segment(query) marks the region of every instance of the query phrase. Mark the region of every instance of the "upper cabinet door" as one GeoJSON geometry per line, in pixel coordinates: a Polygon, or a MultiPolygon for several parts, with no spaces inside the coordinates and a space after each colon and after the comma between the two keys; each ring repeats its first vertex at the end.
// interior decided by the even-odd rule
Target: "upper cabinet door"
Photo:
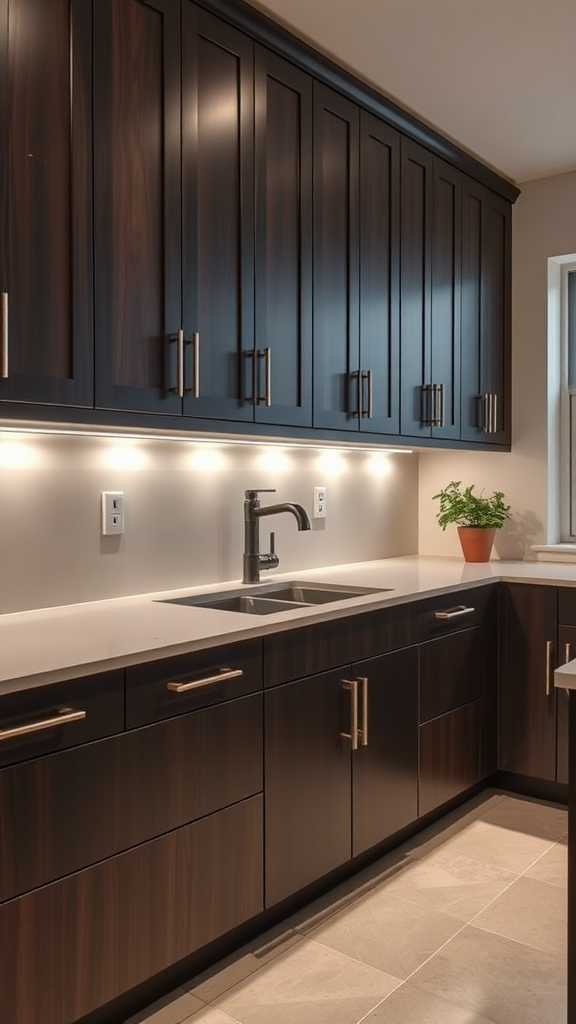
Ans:
{"type": "Polygon", "coordinates": [[[97,407],[180,414],[182,406],[182,369],[178,359],[178,333],[181,327],[180,62],[180,0],[99,0],[94,6],[94,33],[95,129],[94,146],[96,398],[97,407]]]}
{"type": "Polygon", "coordinates": [[[256,267],[256,290],[255,417],[257,421],[278,424],[310,426],[312,421],[312,78],[262,47],[256,49],[255,105],[256,267]]]}
{"type": "Polygon", "coordinates": [[[182,39],[183,233],[183,323],[185,347],[184,409],[187,414],[221,419],[252,420],[254,416],[253,396],[254,306],[253,172],[253,43],[248,37],[188,2],[184,2],[182,39]]]}
{"type": "Polygon", "coordinates": [[[314,90],[314,426],[327,428],[358,429],[360,408],[359,353],[359,303],[358,198],[359,168],[359,107],[335,92],[315,82],[314,90]]]}
{"type": "Polygon", "coordinates": [[[434,157],[433,180],[431,335],[431,358],[430,381],[432,388],[433,419],[431,433],[433,437],[457,439],[460,435],[460,372],[461,254],[461,172],[434,157]]]}
{"type": "Polygon", "coordinates": [[[431,391],[431,325],[432,251],[433,158],[429,152],[403,136],[401,148],[401,242],[400,259],[401,295],[400,330],[401,360],[401,434],[413,436],[430,436],[434,409],[438,402],[438,394],[431,391]]]}
{"type": "Polygon", "coordinates": [[[86,406],[93,405],[91,150],[91,7],[81,0],[0,0],[0,294],[0,399],[28,402],[86,406]]]}
{"type": "Polygon", "coordinates": [[[360,429],[364,431],[397,434],[399,430],[399,239],[400,217],[400,137],[397,131],[363,110],[360,117],[360,346],[360,373],[358,382],[360,389],[360,429]]]}
{"type": "Polygon", "coordinates": [[[463,178],[462,202],[462,440],[509,445],[511,440],[510,377],[511,339],[511,208],[509,203],[472,179],[463,178]]]}

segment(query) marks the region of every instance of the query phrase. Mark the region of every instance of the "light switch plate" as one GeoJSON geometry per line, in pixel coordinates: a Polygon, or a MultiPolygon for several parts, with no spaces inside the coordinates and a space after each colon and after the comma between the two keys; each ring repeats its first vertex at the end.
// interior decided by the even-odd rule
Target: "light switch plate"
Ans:
{"type": "Polygon", "coordinates": [[[124,492],[102,492],[101,497],[101,521],[102,535],[107,536],[120,534],[124,533],[124,492]]]}

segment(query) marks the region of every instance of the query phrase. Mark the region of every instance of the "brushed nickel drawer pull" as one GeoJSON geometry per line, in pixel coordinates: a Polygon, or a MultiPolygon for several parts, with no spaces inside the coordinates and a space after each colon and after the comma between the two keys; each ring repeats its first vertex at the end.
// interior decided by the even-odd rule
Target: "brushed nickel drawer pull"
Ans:
{"type": "Polygon", "coordinates": [[[351,743],[351,749],[354,751],[358,749],[358,684],[357,680],[342,680],[343,688],[350,693],[350,715],[351,725],[349,733],[344,732],[340,732],[340,738],[350,739],[351,743]]]}
{"type": "Polygon", "coordinates": [[[368,677],[358,677],[358,681],[361,685],[362,717],[362,726],[359,732],[361,746],[368,746],[368,677]]]}
{"type": "Polygon", "coordinates": [[[451,620],[460,617],[469,615],[475,613],[475,608],[462,605],[449,611],[441,612],[443,611],[434,612],[434,618],[441,620],[451,620]]]}
{"type": "Polygon", "coordinates": [[[7,379],[9,375],[9,357],[8,330],[8,293],[3,291],[0,295],[0,378],[7,379]]]}
{"type": "Polygon", "coordinates": [[[86,718],[86,711],[82,710],[77,710],[67,707],[59,708],[56,715],[51,715],[50,717],[21,725],[0,729],[0,741],[11,739],[40,731],[46,729],[86,718]]]}
{"type": "Polygon", "coordinates": [[[554,645],[552,641],[546,641],[546,680],[545,693],[547,697],[550,696],[551,690],[551,677],[552,673],[551,666],[551,662],[554,645]]]}
{"type": "Polygon", "coordinates": [[[193,681],[183,682],[167,682],[166,689],[171,692],[178,693],[186,692],[219,682],[239,677],[243,675],[243,670],[239,669],[221,668],[216,674],[193,681]]]}
{"type": "Polygon", "coordinates": [[[265,377],[264,381],[265,385],[265,390],[263,398],[260,394],[259,384],[258,382],[257,395],[257,404],[263,404],[267,407],[271,407],[271,351],[269,347],[267,347],[257,353],[257,359],[259,360],[264,359],[265,369],[265,377]]]}

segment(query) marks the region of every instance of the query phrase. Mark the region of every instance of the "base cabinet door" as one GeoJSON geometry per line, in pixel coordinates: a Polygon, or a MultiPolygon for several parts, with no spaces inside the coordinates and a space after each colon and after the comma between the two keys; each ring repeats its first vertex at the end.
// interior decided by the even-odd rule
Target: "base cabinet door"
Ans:
{"type": "Polygon", "coordinates": [[[414,646],[356,664],[352,676],[358,680],[359,691],[360,733],[358,747],[352,758],[352,852],[355,857],[417,819],[418,774],[418,649],[414,646]]]}
{"type": "Polygon", "coordinates": [[[11,1024],[69,1024],[170,966],[262,910],[262,797],[258,795],[160,838],[0,906],[0,1019],[11,1024]]]}
{"type": "Polygon", "coordinates": [[[419,811],[421,816],[463,792],[479,780],[480,701],[474,701],[420,726],[420,756],[419,811]]]}
{"type": "Polygon", "coordinates": [[[526,584],[503,584],[501,585],[500,606],[500,769],[519,774],[554,781],[556,777],[556,696],[553,677],[555,662],[557,622],[558,588],[526,584]]]}
{"type": "Polygon", "coordinates": [[[280,686],[265,692],[265,854],[266,864],[265,905],[269,907],[321,877],[347,861],[351,851],[350,789],[350,740],[340,735],[350,731],[350,697],[343,684],[344,673],[337,669],[280,686]]]}

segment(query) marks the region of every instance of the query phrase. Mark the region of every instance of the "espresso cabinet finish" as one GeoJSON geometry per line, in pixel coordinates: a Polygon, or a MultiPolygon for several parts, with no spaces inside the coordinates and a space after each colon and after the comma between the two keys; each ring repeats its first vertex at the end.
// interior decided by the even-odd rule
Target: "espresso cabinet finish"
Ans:
{"type": "Polygon", "coordinates": [[[480,710],[479,701],[472,701],[421,726],[419,732],[420,777],[419,782],[419,814],[423,815],[463,792],[479,780],[480,710]]]}
{"type": "Polygon", "coordinates": [[[501,585],[500,652],[500,768],[506,771],[552,781],[556,780],[556,695],[553,677],[556,656],[558,588],[525,584],[503,584],[501,585]]]}
{"type": "Polygon", "coordinates": [[[511,314],[510,300],[511,288],[511,206],[489,189],[463,174],[462,179],[462,287],[461,436],[462,440],[509,445],[511,436],[510,390],[511,314]]]}
{"type": "Polygon", "coordinates": [[[0,357],[0,401],[85,406],[93,405],[92,201],[91,78],[91,10],[83,0],[1,0],[0,9],[0,290],[7,298],[8,353],[0,357]]]}
{"type": "Polygon", "coordinates": [[[262,910],[262,796],[256,796],[27,895],[0,905],[0,1008],[2,1019],[13,1024],[41,1021],[45,1024],[69,1024],[163,970],[256,914],[262,910]]]}
{"type": "Polygon", "coordinates": [[[401,148],[401,296],[400,341],[402,362],[401,381],[401,433],[405,435],[458,439],[460,431],[460,174],[413,141],[403,138],[401,148]]]}
{"type": "Polygon", "coordinates": [[[314,99],[314,426],[396,434],[399,426],[398,377],[399,367],[398,324],[399,153],[399,133],[333,91],[315,84],[314,99]]]}
{"type": "MultiPolygon", "coordinates": [[[[558,649],[556,664],[560,665],[576,658],[576,589],[563,587],[558,589],[558,649]]],[[[569,727],[569,704],[568,691],[564,689],[556,689],[557,709],[557,727],[556,776],[557,782],[568,783],[569,779],[569,756],[568,749],[569,727]]]]}

